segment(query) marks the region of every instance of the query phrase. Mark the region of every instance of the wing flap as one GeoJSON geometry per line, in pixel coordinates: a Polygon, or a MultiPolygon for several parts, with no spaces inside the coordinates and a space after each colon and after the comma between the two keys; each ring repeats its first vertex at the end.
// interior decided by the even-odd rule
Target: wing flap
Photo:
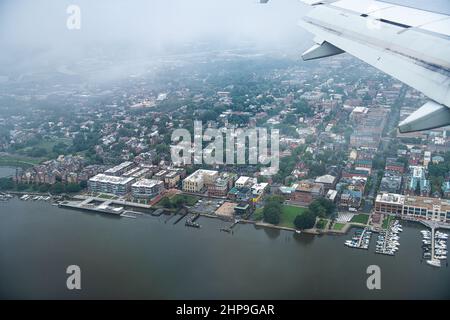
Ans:
{"type": "Polygon", "coordinates": [[[323,43],[317,44],[316,44],[302,54],[302,57],[304,61],[328,57],[344,53],[344,51],[329,43],[325,41],[321,42],[323,43]]]}
{"type": "Polygon", "coordinates": [[[401,133],[405,133],[426,130],[432,129],[448,125],[450,122],[450,109],[442,105],[436,103],[432,101],[429,101],[423,106],[410,115],[410,116],[399,124],[399,130],[401,133]]]}

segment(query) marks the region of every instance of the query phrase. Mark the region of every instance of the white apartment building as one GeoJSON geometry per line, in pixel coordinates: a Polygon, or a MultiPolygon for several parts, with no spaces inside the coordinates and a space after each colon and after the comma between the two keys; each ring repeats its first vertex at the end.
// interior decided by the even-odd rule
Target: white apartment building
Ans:
{"type": "Polygon", "coordinates": [[[129,177],[121,177],[113,176],[102,174],[98,174],[88,180],[88,188],[90,192],[107,193],[121,196],[126,194],[130,192],[131,185],[135,180],[135,178],[129,177]]]}
{"type": "Polygon", "coordinates": [[[238,178],[238,179],[235,183],[235,187],[239,189],[239,188],[250,187],[258,182],[257,181],[257,180],[258,179],[245,176],[242,176],[238,178]]]}
{"type": "Polygon", "coordinates": [[[198,193],[204,190],[205,186],[209,184],[213,184],[218,177],[219,176],[218,171],[212,170],[207,170],[199,169],[187,177],[183,181],[183,191],[187,192],[198,193]]]}
{"type": "Polygon", "coordinates": [[[131,186],[131,190],[133,197],[140,198],[152,198],[156,196],[161,193],[164,189],[164,182],[160,180],[147,179],[143,179],[136,182],[131,186]]]}

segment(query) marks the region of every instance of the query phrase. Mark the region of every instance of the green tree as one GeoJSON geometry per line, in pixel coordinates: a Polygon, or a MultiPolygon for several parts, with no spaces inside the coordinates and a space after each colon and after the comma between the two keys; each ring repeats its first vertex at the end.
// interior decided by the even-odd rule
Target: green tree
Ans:
{"type": "Polygon", "coordinates": [[[282,208],[282,204],[284,200],[283,197],[279,196],[272,196],[267,198],[263,211],[263,213],[264,221],[273,224],[278,224],[280,221],[280,216],[282,208]]]}
{"type": "Polygon", "coordinates": [[[172,203],[168,197],[165,197],[160,201],[160,205],[165,208],[169,209],[173,207],[172,203]]]}
{"type": "Polygon", "coordinates": [[[12,179],[10,178],[0,178],[0,190],[12,190],[14,187],[14,183],[12,179]]]}
{"type": "Polygon", "coordinates": [[[65,189],[63,184],[60,182],[55,183],[50,189],[52,193],[59,194],[64,193],[65,189]]]}
{"type": "Polygon", "coordinates": [[[334,211],[335,210],[335,206],[333,202],[325,198],[321,197],[313,201],[308,207],[309,211],[315,215],[315,216],[324,217],[330,216],[334,211]]]}
{"type": "Polygon", "coordinates": [[[303,213],[299,215],[297,215],[294,221],[294,224],[296,228],[301,230],[313,228],[315,224],[316,218],[315,214],[313,213],[309,210],[308,210],[303,213]]]}
{"type": "Polygon", "coordinates": [[[273,205],[269,206],[265,206],[263,211],[264,221],[268,223],[274,224],[278,224],[280,221],[280,209],[275,206],[271,206],[273,205]]]}
{"type": "Polygon", "coordinates": [[[81,187],[79,184],[73,183],[71,183],[67,185],[65,189],[67,191],[65,192],[71,193],[75,193],[80,192],[82,188],[81,187]]]}

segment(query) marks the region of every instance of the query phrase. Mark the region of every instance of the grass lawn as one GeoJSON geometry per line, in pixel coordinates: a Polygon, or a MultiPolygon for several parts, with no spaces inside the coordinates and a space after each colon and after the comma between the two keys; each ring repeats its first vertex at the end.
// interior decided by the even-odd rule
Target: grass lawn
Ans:
{"type": "Polygon", "coordinates": [[[342,230],[345,225],[344,223],[335,223],[333,226],[332,230],[342,230]]]}
{"type": "Polygon", "coordinates": [[[382,225],[383,230],[384,229],[388,229],[386,228],[388,227],[391,220],[391,216],[389,214],[388,216],[384,218],[382,225]]]}
{"type": "Polygon", "coordinates": [[[2,155],[0,159],[0,165],[8,166],[29,167],[36,165],[48,159],[44,158],[35,158],[18,155],[2,155]]]}
{"type": "Polygon", "coordinates": [[[170,199],[172,203],[175,203],[176,200],[181,197],[182,198],[186,199],[186,205],[191,206],[195,205],[198,202],[199,198],[195,196],[189,195],[183,195],[177,194],[173,196],[170,199]]]}
{"type": "Polygon", "coordinates": [[[353,217],[350,222],[365,224],[367,224],[367,223],[369,219],[369,215],[365,214],[360,214],[353,216],[353,217]]]}
{"type": "Polygon", "coordinates": [[[285,227],[295,228],[294,223],[294,221],[297,215],[299,215],[303,213],[308,209],[306,208],[299,207],[287,205],[283,205],[282,210],[280,217],[280,221],[279,225],[285,227]]]}
{"type": "Polygon", "coordinates": [[[63,143],[69,146],[73,145],[72,144],[72,139],[68,138],[53,138],[49,139],[42,139],[38,144],[20,149],[16,151],[19,153],[25,153],[35,147],[45,149],[49,155],[53,153],[53,148],[56,144],[61,143],[63,143]]]}
{"type": "Polygon", "coordinates": [[[316,228],[319,229],[324,229],[328,222],[328,220],[324,219],[319,219],[316,224],[316,228]]]}

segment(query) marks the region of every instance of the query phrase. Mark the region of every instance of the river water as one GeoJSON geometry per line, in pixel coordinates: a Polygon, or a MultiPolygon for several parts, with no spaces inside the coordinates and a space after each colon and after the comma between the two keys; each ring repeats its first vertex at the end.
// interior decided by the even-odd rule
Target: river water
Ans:
{"type": "Polygon", "coordinates": [[[7,177],[15,175],[16,171],[16,169],[15,167],[1,166],[0,167],[0,177],[7,177]]]}
{"type": "Polygon", "coordinates": [[[450,298],[450,268],[435,269],[421,262],[421,225],[403,223],[405,228],[401,234],[400,249],[395,257],[374,254],[375,235],[369,251],[346,248],[343,242],[352,236],[312,236],[270,229],[258,229],[252,225],[237,225],[233,234],[220,232],[219,228],[225,226],[225,222],[213,219],[200,218],[201,229],[186,228],[183,221],[173,226],[174,219],[165,224],[165,217],[112,218],[108,216],[58,208],[44,202],[22,201],[16,198],[7,202],[0,202],[0,298],[52,298],[75,299],[79,298],[198,299],[310,299],[314,298],[333,299],[450,298]],[[66,267],[77,264],[81,269],[82,291],[69,291],[66,287],[66,267]],[[381,267],[381,290],[368,290],[366,286],[366,267],[374,264],[381,267]]]}

